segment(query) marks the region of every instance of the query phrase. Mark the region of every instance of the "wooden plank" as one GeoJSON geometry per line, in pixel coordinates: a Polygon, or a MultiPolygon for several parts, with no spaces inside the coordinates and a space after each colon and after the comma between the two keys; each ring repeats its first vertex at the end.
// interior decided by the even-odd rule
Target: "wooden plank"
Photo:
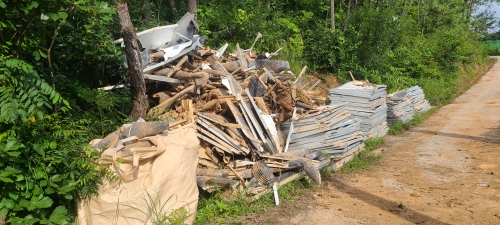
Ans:
{"type": "Polygon", "coordinates": [[[167,77],[171,77],[172,74],[180,69],[183,64],[187,61],[188,57],[186,56],[184,56],[173,68],[167,75],[167,77]]]}
{"type": "Polygon", "coordinates": [[[207,120],[203,118],[199,117],[198,119],[198,123],[216,135],[221,139],[235,148],[239,152],[234,152],[237,154],[243,154],[241,153],[248,154],[249,150],[241,146],[239,142],[235,140],[223,131],[221,130],[216,126],[207,120]]]}
{"type": "Polygon", "coordinates": [[[158,81],[166,82],[172,84],[176,84],[178,85],[186,83],[186,82],[181,80],[168,77],[164,76],[155,75],[149,74],[144,74],[145,79],[153,80],[158,81]]]}
{"type": "Polygon", "coordinates": [[[225,151],[230,154],[236,153],[237,154],[241,154],[241,152],[237,150],[232,146],[223,140],[207,131],[204,129],[198,126],[196,126],[196,130],[197,130],[201,133],[197,133],[199,134],[207,137],[202,137],[202,139],[208,142],[213,144],[214,143],[214,142],[218,144],[214,144],[215,145],[221,149],[225,151]]]}

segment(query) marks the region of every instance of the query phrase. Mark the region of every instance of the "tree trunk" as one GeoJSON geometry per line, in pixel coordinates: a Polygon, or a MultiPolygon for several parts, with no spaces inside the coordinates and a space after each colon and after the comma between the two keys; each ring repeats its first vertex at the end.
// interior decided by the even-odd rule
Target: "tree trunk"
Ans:
{"type": "Polygon", "coordinates": [[[346,17],[342,25],[342,29],[341,27],[342,32],[344,32],[347,26],[350,15],[351,9],[351,0],[348,1],[347,12],[346,17]]]}
{"type": "Polygon", "coordinates": [[[331,0],[330,3],[331,24],[331,29],[335,31],[335,13],[334,8],[335,10],[334,1],[335,0],[331,0]]]}
{"type": "Polygon", "coordinates": [[[188,12],[194,15],[195,15],[195,20],[196,18],[196,14],[197,4],[196,0],[188,0],[188,12]]]}
{"type": "Polygon", "coordinates": [[[144,7],[143,18],[144,20],[148,21],[150,20],[152,15],[151,14],[150,0],[144,0],[144,7]]]}
{"type": "Polygon", "coordinates": [[[121,29],[124,42],[127,61],[128,66],[127,73],[130,79],[131,90],[132,110],[130,114],[131,119],[135,121],[141,117],[145,119],[147,108],[148,106],[147,101],[145,84],[143,79],[142,64],[140,56],[140,51],[137,42],[137,37],[133,26],[130,17],[127,4],[122,2],[124,0],[114,0],[120,21],[121,29]]]}

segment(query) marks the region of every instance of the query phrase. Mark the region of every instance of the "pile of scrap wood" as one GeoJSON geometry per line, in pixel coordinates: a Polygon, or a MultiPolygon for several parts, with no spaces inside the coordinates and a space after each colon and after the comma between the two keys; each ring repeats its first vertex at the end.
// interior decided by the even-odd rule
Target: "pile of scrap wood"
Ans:
{"type": "MultiPolygon", "coordinates": [[[[331,141],[340,151],[345,151],[354,146],[356,122],[346,119],[348,116],[343,109],[339,110],[334,107],[317,108],[305,88],[308,84],[300,84],[306,67],[296,76],[291,72],[288,61],[272,60],[279,50],[273,53],[259,53],[252,50],[254,45],[262,35],[258,34],[250,49],[243,49],[237,44],[234,52],[226,53],[227,44],[216,51],[203,45],[204,38],[197,36],[197,26],[191,14],[187,14],[177,24],[150,29],[136,34],[144,49],[142,54],[147,90],[150,105],[147,121],[167,121],[171,130],[187,124],[195,124],[198,138],[201,142],[199,150],[199,168],[197,172],[197,182],[200,189],[210,191],[225,188],[232,188],[258,197],[269,190],[270,186],[276,183],[281,184],[288,182],[295,178],[306,175],[319,184],[321,181],[319,170],[329,164],[330,158],[322,155],[323,148],[300,148],[292,138],[288,137],[289,128],[283,133],[279,126],[293,118],[308,118],[322,112],[328,112],[323,120],[325,126],[334,126],[327,132],[337,132],[324,141],[331,141]],[[289,141],[294,151],[288,151],[285,147],[289,141]]],[[[312,90],[317,83],[308,88],[312,90]]]]}
{"type": "Polygon", "coordinates": [[[386,85],[376,85],[366,81],[367,82],[356,81],[353,77],[353,81],[332,89],[329,91],[330,95],[331,104],[337,104],[341,102],[346,102],[349,111],[353,116],[361,121],[361,126],[360,128],[365,138],[379,137],[383,136],[387,133],[388,129],[386,120],[387,116],[387,108],[385,95],[386,95],[386,85]]]}

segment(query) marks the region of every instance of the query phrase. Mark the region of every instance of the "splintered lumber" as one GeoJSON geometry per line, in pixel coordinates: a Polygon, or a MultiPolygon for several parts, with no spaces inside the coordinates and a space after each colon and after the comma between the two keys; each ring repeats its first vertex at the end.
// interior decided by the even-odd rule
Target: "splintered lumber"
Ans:
{"type": "Polygon", "coordinates": [[[242,146],[239,142],[235,140],[223,131],[218,127],[214,125],[214,124],[203,118],[199,117],[197,123],[199,124],[207,130],[211,132],[215,135],[216,135],[219,140],[222,140],[230,146],[232,147],[229,150],[236,154],[248,154],[249,150],[242,146]]]}
{"type": "Polygon", "coordinates": [[[196,175],[198,176],[215,177],[225,178],[228,177],[228,171],[223,170],[219,170],[201,169],[197,169],[196,171],[196,175]]]}
{"type": "Polygon", "coordinates": [[[200,135],[202,139],[206,141],[211,143],[216,146],[230,154],[237,154],[241,152],[237,150],[234,147],[229,144],[224,140],[223,140],[217,136],[198,126],[196,126],[196,128],[200,133],[196,134],[199,135],[200,135]]]}
{"type": "Polygon", "coordinates": [[[183,57],[173,68],[173,70],[169,71],[167,75],[169,77],[175,72],[179,70],[181,67],[187,60],[188,59],[187,55],[183,57]]]}
{"type": "Polygon", "coordinates": [[[210,74],[210,75],[218,77],[225,76],[227,75],[223,72],[216,70],[209,69],[206,69],[202,71],[210,74]]]}
{"type": "Polygon", "coordinates": [[[156,117],[162,114],[173,102],[177,100],[184,95],[188,93],[193,91],[195,87],[194,85],[191,85],[167,100],[152,108],[147,114],[148,117],[156,117]]]}
{"type": "Polygon", "coordinates": [[[174,73],[173,77],[180,80],[198,79],[202,78],[207,77],[209,76],[207,72],[201,72],[191,73],[182,71],[178,71],[174,73]]]}

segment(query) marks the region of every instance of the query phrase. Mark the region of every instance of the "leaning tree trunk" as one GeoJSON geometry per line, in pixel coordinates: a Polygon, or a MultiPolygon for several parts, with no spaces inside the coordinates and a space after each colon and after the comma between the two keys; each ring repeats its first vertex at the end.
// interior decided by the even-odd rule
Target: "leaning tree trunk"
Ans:
{"type": "Polygon", "coordinates": [[[124,0],[114,0],[117,10],[119,16],[122,34],[125,46],[125,49],[128,67],[127,73],[130,79],[131,91],[132,109],[130,116],[134,121],[140,118],[140,117],[145,118],[148,105],[147,103],[145,83],[143,78],[142,65],[139,48],[137,42],[137,37],[133,26],[130,17],[127,4],[122,1],[124,0]]]}
{"type": "Polygon", "coordinates": [[[188,0],[188,12],[194,15],[195,15],[195,20],[196,18],[197,3],[196,0],[188,0]]]}

